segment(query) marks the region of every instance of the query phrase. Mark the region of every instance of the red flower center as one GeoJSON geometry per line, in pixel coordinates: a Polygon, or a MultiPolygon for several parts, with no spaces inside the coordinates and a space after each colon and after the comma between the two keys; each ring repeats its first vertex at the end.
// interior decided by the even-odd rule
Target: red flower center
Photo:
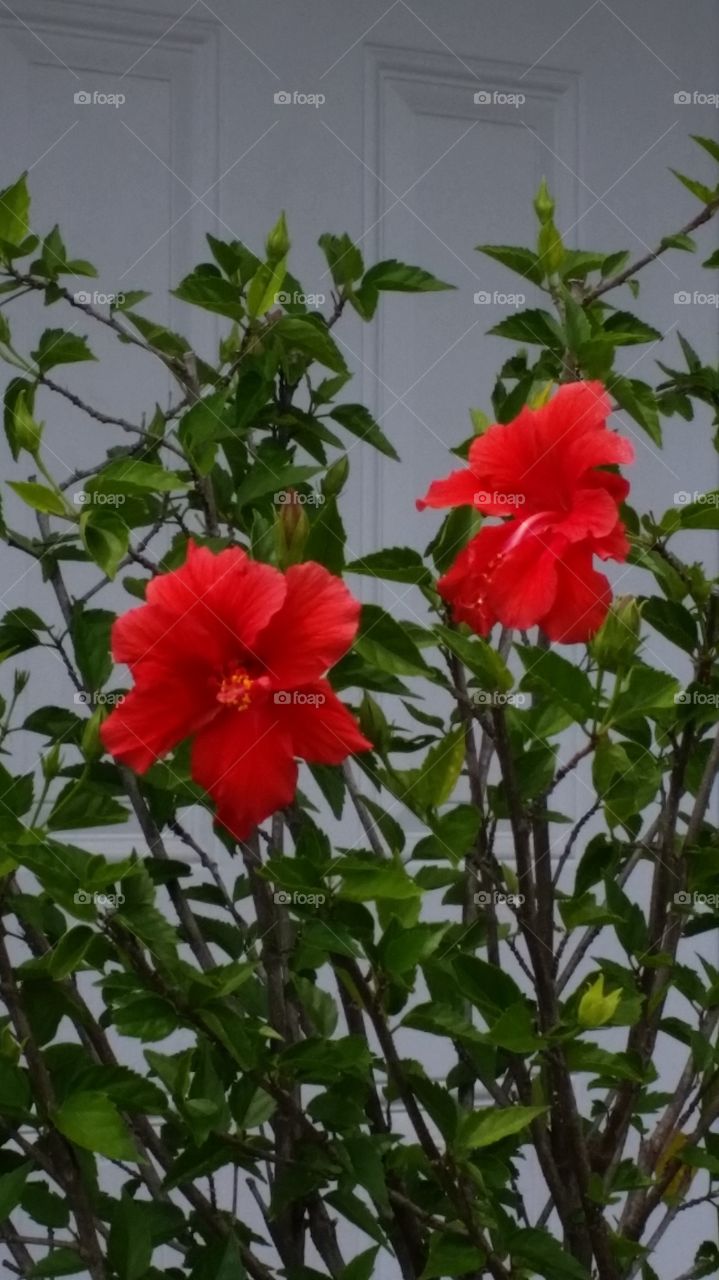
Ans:
{"type": "Polygon", "coordinates": [[[231,672],[221,678],[215,699],[224,706],[233,707],[239,711],[246,711],[250,706],[252,699],[252,689],[256,682],[249,674],[244,666],[237,665],[231,672]]]}

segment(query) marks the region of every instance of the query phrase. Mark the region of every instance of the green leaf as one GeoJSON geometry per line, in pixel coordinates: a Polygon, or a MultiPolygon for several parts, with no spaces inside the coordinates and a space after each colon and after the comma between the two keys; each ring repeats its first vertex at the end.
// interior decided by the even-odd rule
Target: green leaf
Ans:
{"type": "Polygon", "coordinates": [[[705,205],[711,204],[716,199],[717,195],[716,189],[712,189],[694,179],[687,176],[672,168],[669,169],[679,181],[695,196],[705,205]]]}
{"type": "Polygon", "coordinates": [[[43,643],[38,632],[47,631],[47,626],[33,610],[22,606],[6,613],[0,622],[0,662],[43,643]]]}
{"type": "Polygon", "coordinates": [[[318,317],[303,317],[284,315],[272,324],[270,332],[287,350],[297,352],[311,361],[315,361],[337,373],[348,373],[346,363],[323,320],[318,317]]]}
{"type": "Polygon", "coordinates": [[[78,606],[74,611],[71,626],[71,635],[76,662],[86,687],[93,691],[100,690],[112,671],[112,659],[110,651],[110,634],[115,615],[105,609],[82,609],[78,606]]]}
{"type": "Polygon", "coordinates": [[[318,243],[325,255],[335,285],[339,287],[354,282],[362,276],[364,269],[363,257],[359,249],[354,244],[348,234],[336,235],[326,233],[320,236],[318,243]]]}
{"type": "Polygon", "coordinates": [[[367,409],[362,404],[343,404],[334,407],[330,415],[332,419],[361,440],[371,445],[384,455],[398,461],[399,456],[393,446],[367,409]]]}
{"type": "Polygon", "coordinates": [[[626,686],[622,690],[617,704],[612,713],[611,722],[621,723],[675,706],[675,695],[680,689],[679,681],[674,677],[647,667],[637,665],[631,669],[626,686]]]}
{"type": "Polygon", "coordinates": [[[486,641],[478,637],[470,637],[457,630],[443,626],[436,626],[435,631],[444,645],[454,653],[480,681],[485,689],[506,693],[512,687],[513,679],[503,660],[497,651],[486,641]]]}
{"type": "Polygon", "coordinates": [[[139,1280],[146,1272],[152,1260],[153,1248],[145,1205],[123,1193],[122,1199],[114,1208],[112,1214],[107,1256],[110,1264],[120,1280],[139,1280]]]}
{"type": "Polygon", "coordinates": [[[518,652],[525,667],[525,674],[521,682],[521,688],[536,692],[562,707],[575,721],[582,723],[592,716],[595,698],[591,682],[585,672],[553,650],[544,650],[529,646],[517,646],[518,652]]]}
{"type": "Polygon", "coordinates": [[[128,527],[118,514],[93,506],[90,510],[84,511],[81,517],[80,528],[81,536],[86,549],[92,560],[106,573],[109,578],[113,579],[128,550],[130,531],[128,527]]]}
{"type": "Polygon", "coordinates": [[[540,309],[528,309],[505,318],[489,330],[489,334],[504,337],[522,343],[534,344],[546,347],[552,350],[562,350],[565,344],[563,335],[556,320],[550,313],[540,309]]]}
{"type": "Polygon", "coordinates": [[[542,283],[545,273],[537,256],[531,249],[517,246],[501,245],[480,245],[475,246],[476,250],[497,261],[527,279],[538,285],[542,283]]]}
{"type": "Polygon", "coordinates": [[[34,1265],[28,1274],[32,1278],[43,1278],[73,1275],[82,1272],[86,1274],[86,1263],[78,1252],[69,1248],[61,1247],[53,1250],[42,1260],[34,1265]]]}
{"type": "Polygon", "coordinates": [[[648,385],[640,380],[614,376],[611,383],[611,389],[619,404],[647,433],[656,444],[662,446],[662,437],[655,391],[648,385]]]}
{"type": "Polygon", "coordinates": [[[112,1102],[99,1092],[81,1092],[72,1094],[64,1101],[54,1118],[55,1127],[67,1138],[80,1147],[112,1159],[137,1161],[137,1153],[127,1128],[119,1112],[112,1102]]]}
{"type": "Polygon", "coordinates": [[[39,963],[42,969],[48,973],[54,980],[61,980],[75,972],[82,962],[86,952],[96,935],[90,927],[85,925],[79,925],[66,932],[49,952],[43,956],[39,963]]]}
{"type": "Polygon", "coordinates": [[[429,572],[418,552],[410,548],[396,547],[369,554],[358,560],[353,561],[346,566],[345,572],[369,576],[388,581],[421,585],[428,585],[431,581],[429,572]]]}
{"type": "Polygon", "coordinates": [[[39,341],[38,348],[32,353],[32,357],[43,374],[59,364],[96,360],[88,346],[86,338],[61,329],[50,329],[44,331],[39,341]]]}
{"type": "Polygon", "coordinates": [[[0,240],[11,246],[19,246],[31,233],[29,220],[30,206],[30,199],[25,173],[14,184],[0,191],[0,240]]]}
{"type": "Polygon", "coordinates": [[[429,1253],[425,1267],[419,1280],[437,1280],[441,1277],[460,1277],[470,1274],[474,1274],[483,1272],[486,1255],[468,1240],[462,1236],[443,1233],[433,1233],[430,1239],[429,1253]]]}
{"type": "Polygon", "coordinates": [[[375,1270],[375,1262],[379,1247],[373,1247],[359,1254],[346,1265],[339,1274],[338,1280],[372,1280],[375,1270]]]}
{"type": "Polygon", "coordinates": [[[527,1127],[537,1118],[546,1113],[548,1108],[541,1106],[514,1106],[506,1108],[494,1108],[465,1115],[460,1123],[457,1135],[457,1145],[460,1150],[470,1150],[490,1146],[520,1132],[527,1127]]]}
{"type": "Polygon", "coordinates": [[[431,672],[417,647],[405,628],[379,605],[363,605],[359,631],[354,650],[363,658],[386,672],[397,675],[411,675],[430,676],[431,672]]]}
{"type": "Polygon", "coordinates": [[[174,472],[166,469],[160,464],[146,462],[138,459],[129,458],[112,461],[97,474],[96,487],[103,491],[113,491],[125,487],[156,492],[170,492],[189,489],[189,482],[174,472]]]}
{"type": "Polygon", "coordinates": [[[589,1273],[572,1255],[568,1253],[560,1242],[546,1232],[537,1229],[529,1228],[515,1232],[507,1242],[512,1257],[524,1262],[535,1272],[549,1280],[589,1280],[589,1273]]]}
{"type": "Polygon", "coordinates": [[[33,1168],[33,1162],[29,1161],[19,1165],[7,1173],[0,1175],[0,1221],[4,1222],[16,1207],[20,1201],[26,1181],[33,1168]]]}
{"type": "Polygon", "coordinates": [[[455,286],[441,281],[424,269],[391,259],[377,263],[367,271],[363,278],[362,287],[371,290],[406,292],[412,293],[441,291],[455,288],[455,286]]]}
{"type": "Polygon", "coordinates": [[[411,808],[420,812],[439,807],[448,802],[454,791],[464,763],[466,747],[464,726],[459,725],[429,750],[421,766],[412,770],[394,771],[394,777],[399,780],[402,800],[411,808]]]}
{"type": "Polygon", "coordinates": [[[242,320],[245,310],[241,300],[239,287],[217,275],[196,271],[184,278],[172,293],[181,300],[215,314],[221,315],[236,321],[242,320]]]}
{"type": "Polygon", "coordinates": [[[127,821],[128,814],[122,805],[104,790],[91,784],[73,780],[60,793],[47,820],[47,828],[51,831],[62,831],[104,825],[113,825],[127,821]]]}
{"type": "Polygon", "coordinates": [[[68,516],[68,508],[63,498],[53,490],[36,482],[8,481],[9,485],[28,506],[41,513],[59,516],[68,516]]]}
{"type": "Polygon", "coordinates": [[[660,597],[651,597],[642,604],[642,617],[663,636],[690,654],[694,652],[698,644],[697,624],[688,609],[678,602],[666,600],[660,597]]]}

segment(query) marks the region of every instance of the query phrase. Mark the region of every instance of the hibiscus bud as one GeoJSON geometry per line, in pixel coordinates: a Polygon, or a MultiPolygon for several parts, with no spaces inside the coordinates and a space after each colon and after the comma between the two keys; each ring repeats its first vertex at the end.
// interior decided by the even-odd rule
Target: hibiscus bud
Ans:
{"type": "Polygon", "coordinates": [[[349,472],[349,463],[346,455],[343,455],[335,461],[326,473],[322,483],[322,491],[324,496],[329,499],[338,495],[345,485],[349,472]]]}
{"type": "Polygon", "coordinates": [[[555,208],[555,203],[551,195],[545,178],[543,176],[533,203],[536,215],[540,223],[544,224],[552,219],[555,208]]]}
{"type": "Polygon", "coordinates": [[[289,251],[290,243],[285,214],[283,210],[272,230],[268,234],[265,245],[267,259],[272,262],[279,262],[289,251]]]}
{"type": "Polygon", "coordinates": [[[599,1027],[607,1023],[614,1016],[622,996],[621,987],[605,996],[604,987],[604,975],[600,974],[594,984],[585,992],[580,1001],[578,1011],[578,1021],[582,1027],[591,1028],[599,1027]]]}
{"type": "Polygon", "coordinates": [[[41,760],[42,773],[46,781],[52,781],[59,774],[62,764],[60,753],[60,746],[56,742],[41,760]]]}
{"type": "Polygon", "coordinates": [[[100,727],[106,716],[106,712],[104,706],[98,706],[84,724],[81,742],[81,751],[86,761],[90,762],[101,757],[104,750],[100,736],[100,727]]]}
{"type": "Polygon", "coordinates": [[[28,405],[25,391],[21,391],[16,399],[12,414],[12,428],[16,447],[18,451],[25,450],[35,458],[40,447],[43,429],[43,424],[36,422],[28,405]]]}
{"type": "Polygon", "coordinates": [[[641,616],[635,597],[626,594],[615,599],[602,625],[590,643],[590,653],[599,666],[606,670],[614,672],[619,668],[627,665],[633,657],[639,645],[641,616]]]}
{"type": "Polygon", "coordinates": [[[285,568],[300,561],[310,533],[310,523],[305,508],[297,491],[291,488],[278,495],[282,500],[275,527],[276,545],[279,567],[285,568]]]}

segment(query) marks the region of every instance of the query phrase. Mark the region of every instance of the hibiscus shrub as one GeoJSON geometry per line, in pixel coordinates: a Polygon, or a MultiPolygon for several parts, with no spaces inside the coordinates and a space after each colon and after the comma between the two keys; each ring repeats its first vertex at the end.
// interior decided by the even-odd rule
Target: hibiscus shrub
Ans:
{"type": "Polygon", "coordinates": [[[102,310],[75,283],[95,269],[69,254],[56,227],[42,241],[31,229],[25,180],[0,194],[0,353],[9,366],[4,421],[13,470],[2,528],[12,580],[0,634],[6,693],[0,718],[0,1129],[0,1234],[7,1272],[25,1277],[88,1274],[95,1280],[370,1280],[371,1276],[656,1280],[663,1241],[683,1223],[686,1276],[716,1275],[719,1252],[690,1214],[713,1196],[719,1164],[719,974],[705,945],[719,922],[719,846],[710,806],[719,760],[717,580],[687,555],[687,532],[718,527],[716,492],[643,516],[628,504],[636,438],[660,445],[662,419],[688,436],[695,410],[719,423],[719,375],[681,338],[681,358],[664,355],[658,386],[635,378],[620,349],[658,343],[662,335],[623,303],[657,256],[694,247],[693,233],[719,209],[719,188],[682,178],[702,208],[644,259],[566,248],[544,183],[536,197],[537,247],[484,246],[484,252],[527,279],[547,301],[502,320],[492,331],[515,343],[471,439],[456,449],[463,466],[432,484],[420,507],[453,508],[442,521],[427,511],[428,550],[367,548],[347,564],[344,528],[349,442],[397,457],[379,422],[344,394],[350,376],[335,328],[348,308],[371,323],[384,292],[425,293],[448,287],[420,268],[389,260],[368,267],[347,234],[319,239],[334,283],[332,314],[308,311],[288,267],[289,237],[281,216],[259,257],[243,244],[208,237],[210,256],[177,287],[175,298],[218,316],[224,332],[214,362],[155,319],[139,291],[102,310]],[[85,327],[127,362],[151,361],[174,388],[168,407],[132,421],[127,405],[100,409],[69,367],[94,358],[85,327]],[[91,454],[78,471],[61,460],[68,442],[53,429],[63,411],[91,454]],[[72,321],[27,338],[38,302],[72,321]]]}

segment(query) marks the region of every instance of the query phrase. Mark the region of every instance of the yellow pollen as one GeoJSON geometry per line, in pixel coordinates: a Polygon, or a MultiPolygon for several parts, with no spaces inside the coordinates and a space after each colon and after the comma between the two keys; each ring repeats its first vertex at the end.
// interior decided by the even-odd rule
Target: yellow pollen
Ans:
{"type": "Polygon", "coordinates": [[[237,711],[244,711],[248,709],[252,699],[251,692],[254,681],[245,671],[239,669],[222,679],[216,697],[221,704],[234,707],[237,711]]]}

